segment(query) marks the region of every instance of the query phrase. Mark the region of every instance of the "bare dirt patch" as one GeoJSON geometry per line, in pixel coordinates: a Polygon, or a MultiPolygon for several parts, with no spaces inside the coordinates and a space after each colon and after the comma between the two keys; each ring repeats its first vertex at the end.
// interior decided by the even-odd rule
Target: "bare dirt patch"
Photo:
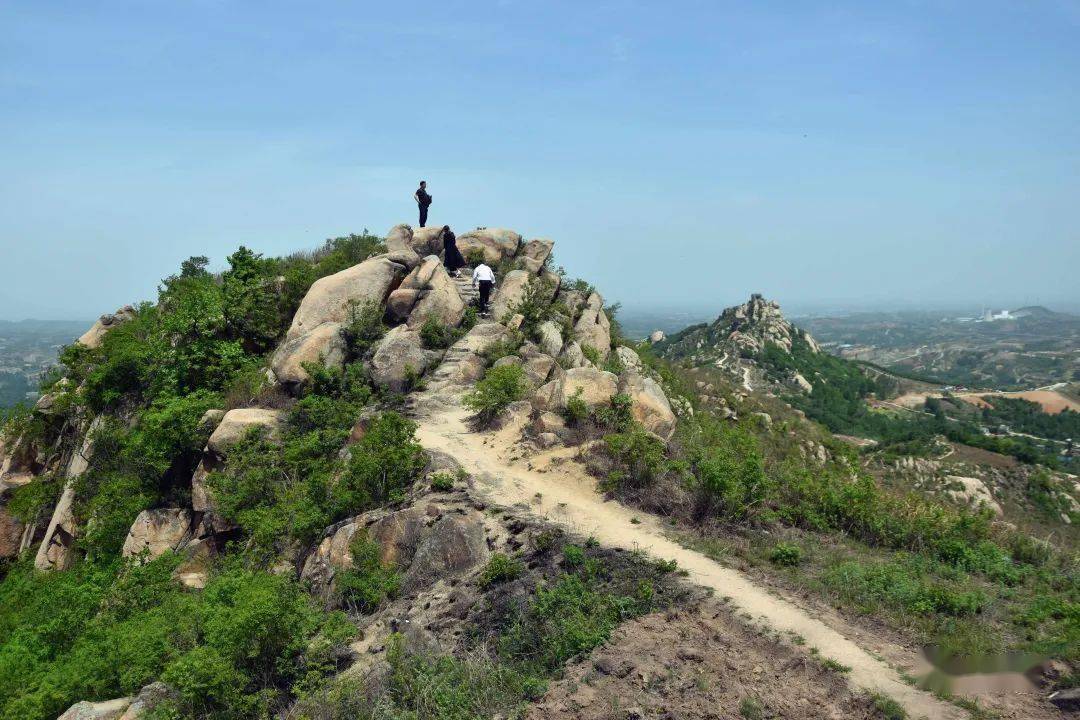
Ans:
{"type": "Polygon", "coordinates": [[[691,608],[649,615],[622,625],[607,643],[580,662],[566,669],[566,677],[552,684],[543,699],[525,716],[531,720],[547,719],[674,718],[685,720],[746,717],[739,708],[758,708],[761,713],[750,717],[837,720],[859,720],[880,717],[867,697],[853,693],[840,670],[828,668],[801,648],[751,630],[720,602],[708,601],[691,608]]]}

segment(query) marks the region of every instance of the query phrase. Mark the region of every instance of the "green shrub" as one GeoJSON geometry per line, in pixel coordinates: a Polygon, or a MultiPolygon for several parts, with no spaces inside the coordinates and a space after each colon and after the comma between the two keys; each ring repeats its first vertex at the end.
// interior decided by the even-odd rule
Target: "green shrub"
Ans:
{"type": "Polygon", "coordinates": [[[378,544],[369,538],[365,530],[358,530],[350,544],[352,567],[338,573],[335,577],[336,588],[346,606],[362,613],[373,613],[383,602],[396,596],[401,586],[401,577],[394,567],[382,562],[378,544]]]}
{"type": "Polygon", "coordinates": [[[493,585],[516,579],[524,572],[524,567],[519,561],[501,553],[495,553],[491,558],[481,573],[479,580],[480,587],[487,588],[493,585]]]}
{"type": "Polygon", "coordinates": [[[802,551],[800,547],[791,543],[779,543],[769,552],[769,560],[776,565],[785,566],[796,566],[800,564],[802,560],[802,551]]]}
{"type": "Polygon", "coordinates": [[[925,565],[913,559],[902,559],[880,563],[862,563],[847,560],[829,568],[823,578],[826,587],[856,603],[861,608],[869,612],[880,606],[923,615],[937,613],[956,617],[977,614],[987,604],[987,598],[981,591],[963,589],[954,585],[927,579],[927,570],[925,565]]]}
{"type": "Polygon", "coordinates": [[[37,573],[29,560],[16,564],[0,586],[0,718],[7,720],[51,720],[76,701],[133,695],[144,685],[160,677],[180,694],[176,710],[186,717],[246,717],[290,697],[289,687],[302,676],[329,672],[328,657],[356,632],[340,615],[323,615],[294,581],[262,573],[227,568],[211,580],[202,593],[188,593],[170,579],[178,558],[169,554],[142,566],[80,564],[62,573],[37,573]]]}
{"type": "Polygon", "coordinates": [[[739,713],[744,720],[762,720],[763,716],[763,707],[761,702],[756,698],[750,696],[746,696],[741,699],[739,707],[739,713]]]}
{"type": "Polygon", "coordinates": [[[568,398],[561,414],[568,424],[572,426],[579,426],[589,419],[590,415],[589,407],[583,399],[583,388],[578,387],[572,395],[568,398]]]}
{"type": "Polygon", "coordinates": [[[701,444],[687,448],[696,500],[695,512],[699,519],[713,513],[734,519],[746,517],[756,509],[760,509],[769,491],[769,482],[764,470],[764,460],[755,437],[741,426],[711,422],[701,430],[706,439],[701,444]]]}
{"type": "Polygon", "coordinates": [[[600,352],[597,348],[587,344],[583,344],[581,347],[582,353],[587,360],[598,367],[602,364],[600,352]]]}
{"type": "Polygon", "coordinates": [[[608,405],[599,407],[594,411],[594,417],[598,426],[605,430],[618,433],[630,432],[635,425],[635,419],[632,412],[633,402],[629,395],[622,393],[617,393],[611,397],[608,405]]]}
{"type": "Polygon", "coordinates": [[[423,323],[420,330],[421,341],[424,347],[430,349],[444,349],[450,347],[460,336],[457,332],[434,315],[430,315],[423,323]]]}
{"type": "Polygon", "coordinates": [[[568,567],[575,568],[583,566],[585,561],[585,555],[583,549],[577,545],[569,544],[564,546],[562,551],[564,564],[568,567]]]}
{"type": "Polygon", "coordinates": [[[508,315],[520,314],[524,317],[520,329],[527,337],[534,337],[543,323],[554,317],[553,302],[555,286],[548,280],[533,276],[526,284],[524,292],[519,300],[511,305],[507,312],[508,315]]]}
{"type": "Polygon", "coordinates": [[[665,444],[662,440],[640,428],[636,428],[626,433],[618,433],[605,436],[604,444],[607,455],[614,461],[615,467],[607,481],[608,489],[633,488],[641,488],[652,484],[665,473],[668,467],[665,444]]]}
{"type": "Polygon", "coordinates": [[[231,337],[239,339],[250,352],[263,353],[273,349],[291,317],[284,315],[276,287],[276,263],[241,246],[238,251],[227,258],[231,268],[222,275],[223,307],[226,327],[231,337]]]}
{"type": "Polygon", "coordinates": [[[466,394],[463,401],[466,407],[474,412],[477,421],[482,425],[489,425],[512,403],[525,397],[527,386],[523,369],[516,364],[490,368],[483,379],[478,382],[473,390],[466,394]]]}
{"type": "Polygon", "coordinates": [[[485,262],[485,254],[482,248],[474,247],[468,249],[464,254],[465,261],[468,266],[475,267],[485,262]]]}
{"type": "Polygon", "coordinates": [[[431,478],[431,490],[439,492],[448,492],[454,489],[454,478],[451,474],[444,472],[436,472],[431,478]]]}
{"type": "Polygon", "coordinates": [[[355,358],[361,357],[379,340],[385,335],[387,329],[383,321],[383,309],[380,303],[374,300],[370,300],[363,302],[354,302],[350,304],[348,311],[348,318],[343,331],[351,356],[355,358]]]}

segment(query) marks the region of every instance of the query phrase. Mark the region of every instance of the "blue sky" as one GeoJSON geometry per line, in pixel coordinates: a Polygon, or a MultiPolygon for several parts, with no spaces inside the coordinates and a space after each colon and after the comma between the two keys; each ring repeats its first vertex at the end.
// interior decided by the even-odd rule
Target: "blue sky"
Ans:
{"type": "Polygon", "coordinates": [[[758,291],[789,305],[898,306],[1012,304],[1080,305],[1080,0],[1029,2],[555,2],[332,3],[328,2],[81,2],[0,2],[0,318],[89,318],[133,300],[153,298],[157,282],[189,255],[206,254],[219,266],[240,243],[271,255],[313,246],[330,236],[415,221],[411,194],[421,176],[430,181],[433,223],[514,227],[526,236],[554,238],[558,262],[625,304],[722,308],[758,291]]]}

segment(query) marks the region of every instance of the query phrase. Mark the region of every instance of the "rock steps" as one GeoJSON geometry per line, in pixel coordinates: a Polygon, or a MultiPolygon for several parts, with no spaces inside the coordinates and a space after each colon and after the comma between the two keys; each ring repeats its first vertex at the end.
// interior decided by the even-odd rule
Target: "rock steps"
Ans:
{"type": "Polygon", "coordinates": [[[478,303],[479,294],[478,290],[472,284],[472,269],[467,267],[461,269],[461,273],[460,277],[452,277],[453,281],[461,299],[468,306],[474,306],[478,303]]]}

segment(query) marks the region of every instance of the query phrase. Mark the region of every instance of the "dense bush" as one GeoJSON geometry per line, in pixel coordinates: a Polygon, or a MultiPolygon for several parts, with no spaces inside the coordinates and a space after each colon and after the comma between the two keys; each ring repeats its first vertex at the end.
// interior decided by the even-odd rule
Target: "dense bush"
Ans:
{"type": "Polygon", "coordinates": [[[382,562],[380,549],[377,543],[369,538],[365,530],[358,530],[349,546],[352,563],[352,567],[337,573],[335,577],[335,587],[346,606],[362,613],[374,612],[383,602],[396,596],[400,588],[401,578],[395,567],[382,562]]]}
{"type": "Polygon", "coordinates": [[[528,388],[523,369],[518,365],[506,365],[489,368],[482,380],[478,381],[474,389],[464,396],[463,402],[466,407],[475,413],[476,421],[482,425],[489,425],[514,402],[524,398],[528,388]]]}
{"type": "Polygon", "coordinates": [[[177,558],[166,555],[142,567],[83,564],[63,573],[38,573],[28,561],[17,564],[0,587],[0,718],[15,720],[51,720],[76,701],[133,695],[146,683],[161,677],[181,694],[176,710],[190,718],[255,717],[288,701],[290,684],[310,675],[323,675],[332,669],[331,651],[354,635],[354,630],[340,615],[323,615],[294,581],[262,573],[229,568],[213,579],[202,593],[187,593],[170,579],[177,558]]]}
{"type": "Polygon", "coordinates": [[[554,317],[554,302],[555,288],[550,280],[534,277],[528,280],[521,298],[509,307],[506,315],[522,314],[523,320],[520,329],[527,337],[535,337],[540,325],[554,317]]]}

